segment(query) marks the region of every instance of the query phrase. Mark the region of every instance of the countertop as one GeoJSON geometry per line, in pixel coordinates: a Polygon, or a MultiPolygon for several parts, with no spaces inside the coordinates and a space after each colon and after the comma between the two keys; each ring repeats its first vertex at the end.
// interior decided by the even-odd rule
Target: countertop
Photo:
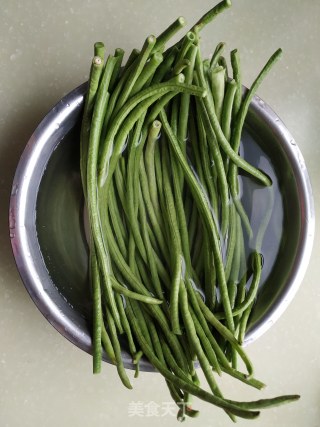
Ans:
{"type": "MultiPolygon", "coordinates": [[[[45,114],[64,95],[87,79],[93,43],[98,40],[105,41],[108,51],[120,46],[127,52],[141,45],[147,35],[158,33],[181,14],[191,24],[213,5],[213,1],[194,2],[190,0],[161,1],[43,0],[24,1],[13,0],[2,2],[0,20],[0,201],[0,426],[5,427],[80,427],[125,426],[177,426],[164,380],[157,373],[142,373],[131,391],[124,389],[113,366],[104,364],[101,375],[92,376],[91,357],[68,342],[42,316],[27,294],[15,266],[11,250],[8,227],[8,205],[13,176],[20,156],[32,132],[45,114]]],[[[320,96],[319,83],[320,78],[319,45],[320,2],[313,0],[234,0],[234,5],[203,32],[203,50],[208,56],[219,41],[225,41],[229,49],[238,48],[242,59],[245,85],[249,85],[271,53],[279,47],[283,47],[284,55],[259,89],[259,94],[277,112],[296,140],[306,162],[312,184],[316,214],[320,205],[320,149],[319,138],[320,96]]],[[[319,237],[317,228],[312,257],[301,287],[290,306],[273,327],[247,349],[256,369],[256,376],[269,385],[265,391],[250,390],[226,378],[222,379],[225,394],[233,398],[252,399],[290,393],[301,393],[301,401],[285,406],[263,411],[259,419],[252,421],[238,420],[238,426],[318,427],[320,423],[320,336],[319,237]]],[[[198,400],[195,405],[201,412],[199,418],[185,421],[189,425],[208,427],[223,427],[233,424],[221,410],[198,400]]]]}

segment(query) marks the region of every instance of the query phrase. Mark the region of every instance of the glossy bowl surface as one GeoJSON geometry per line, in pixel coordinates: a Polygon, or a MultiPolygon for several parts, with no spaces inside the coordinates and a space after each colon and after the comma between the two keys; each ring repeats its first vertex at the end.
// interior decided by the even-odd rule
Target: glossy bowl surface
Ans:
{"type": "MultiPolygon", "coordinates": [[[[10,234],[15,260],[24,284],[35,304],[51,324],[65,337],[84,351],[91,353],[90,322],[90,295],[88,283],[88,251],[84,228],[83,209],[84,204],[79,173],[79,127],[86,85],[83,84],[64,97],[47,115],[39,125],[27,144],[17,168],[13,184],[10,205],[10,234]]],[[[283,210],[282,235],[275,253],[275,261],[259,291],[258,299],[251,316],[245,344],[249,344],[263,334],[282,314],[294,296],[303,278],[310,258],[314,234],[314,211],[312,193],[307,171],[302,155],[292,136],[276,114],[259,97],[255,97],[248,113],[244,140],[253,138],[271,160],[278,182],[283,210]]],[[[131,355],[123,349],[124,366],[132,368],[131,355]]],[[[145,359],[140,366],[142,370],[154,370],[145,359]]]]}

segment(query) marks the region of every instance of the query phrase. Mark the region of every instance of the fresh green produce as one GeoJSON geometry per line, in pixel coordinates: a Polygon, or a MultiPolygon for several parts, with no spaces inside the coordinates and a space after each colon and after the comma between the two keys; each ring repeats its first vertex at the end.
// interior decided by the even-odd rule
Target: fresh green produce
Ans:
{"type": "Polygon", "coordinates": [[[122,361],[119,334],[125,334],[138,377],[140,357],[145,357],[165,378],[171,395],[178,407],[178,420],[199,415],[191,406],[191,397],[195,396],[223,409],[233,421],[237,416],[249,419],[257,418],[260,409],[296,400],[298,395],[284,396],[252,402],[237,402],[225,398],[216,381],[216,375],[227,374],[257,389],[262,389],[265,385],[255,378],[252,364],[242,347],[248,320],[258,292],[262,269],[261,244],[270,216],[267,212],[257,233],[252,229],[239,195],[239,169],[251,175],[253,180],[272,189],[271,179],[239,155],[241,135],[249,105],[262,80],[281,54],[280,49],[273,54],[248,91],[242,96],[241,72],[238,52],[234,49],[230,55],[232,74],[229,74],[223,53],[225,46],[220,42],[210,60],[201,58],[200,30],[231,5],[230,1],[224,0],[206,14],[174,45],[166,47],[172,36],[185,25],[185,19],[179,18],[158,37],[148,36],[140,50],[134,49],[123,65],[124,50],[118,49],[106,58],[103,42],[96,43],[82,120],[80,148],[81,175],[91,231],[90,252],[90,274],[93,308],[93,373],[100,373],[103,349],[114,364],[125,387],[132,388],[122,361]],[[200,387],[195,364],[200,364],[211,392],[200,387]],[[249,240],[257,243],[248,255],[245,243],[249,240]],[[238,369],[237,358],[242,360],[246,373],[238,369]]]}

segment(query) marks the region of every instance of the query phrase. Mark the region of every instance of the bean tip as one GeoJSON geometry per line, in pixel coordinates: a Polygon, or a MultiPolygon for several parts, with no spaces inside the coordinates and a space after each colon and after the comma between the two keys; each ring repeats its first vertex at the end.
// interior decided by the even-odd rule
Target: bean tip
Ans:
{"type": "Polygon", "coordinates": [[[252,414],[252,418],[250,419],[255,419],[259,417],[260,415],[260,411],[252,411],[251,414],[252,414]]]}
{"type": "Polygon", "coordinates": [[[175,326],[173,327],[172,328],[172,332],[176,335],[182,335],[182,332],[179,326],[175,326]]]}
{"type": "Polygon", "coordinates": [[[291,401],[296,401],[300,399],[301,396],[299,395],[294,395],[290,396],[290,398],[291,401]]]}
{"type": "Polygon", "coordinates": [[[152,124],[153,127],[156,128],[161,128],[162,124],[159,120],[154,120],[152,124]]]}
{"type": "Polygon", "coordinates": [[[121,48],[116,48],[115,51],[115,56],[119,56],[123,54],[124,54],[124,50],[121,48]]]}
{"type": "Polygon", "coordinates": [[[185,81],[185,75],[183,73],[179,73],[176,77],[176,78],[179,84],[180,83],[184,83],[185,81]]]}
{"type": "Polygon", "coordinates": [[[94,43],[94,47],[99,48],[104,48],[104,43],[100,41],[94,43]]]}
{"type": "Polygon", "coordinates": [[[185,26],[186,25],[186,21],[184,17],[182,16],[181,15],[178,19],[178,21],[181,26],[185,26]]]}
{"type": "Polygon", "coordinates": [[[180,423],[181,422],[185,421],[185,416],[182,408],[180,408],[177,414],[177,419],[180,423]]]}
{"type": "Polygon", "coordinates": [[[94,363],[93,366],[93,373],[94,375],[102,373],[101,372],[101,362],[97,363],[94,363]]]}
{"type": "Polygon", "coordinates": [[[103,62],[101,57],[97,55],[95,57],[94,55],[92,62],[93,64],[98,66],[102,65],[102,61],[103,62]]]}
{"type": "Polygon", "coordinates": [[[195,418],[199,416],[200,412],[197,410],[192,409],[192,407],[188,406],[186,408],[186,415],[187,415],[192,418],[195,418]]]}
{"type": "Polygon", "coordinates": [[[160,52],[156,52],[152,54],[152,58],[156,61],[158,62],[162,62],[163,60],[163,54],[160,52]]]}
{"type": "Polygon", "coordinates": [[[272,185],[272,183],[273,183],[271,178],[268,176],[266,176],[266,184],[268,187],[272,185]]]}
{"type": "Polygon", "coordinates": [[[191,40],[189,41],[193,42],[197,40],[197,36],[196,36],[195,32],[191,31],[189,31],[186,36],[187,36],[188,40],[191,40]]]}
{"type": "Polygon", "coordinates": [[[156,40],[156,37],[154,35],[150,35],[147,39],[148,44],[155,44],[156,40]]]}

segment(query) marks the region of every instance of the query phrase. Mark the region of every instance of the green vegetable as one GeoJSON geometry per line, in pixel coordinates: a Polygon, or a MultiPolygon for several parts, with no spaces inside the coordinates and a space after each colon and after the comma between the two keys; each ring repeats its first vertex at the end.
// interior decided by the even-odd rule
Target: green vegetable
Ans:
{"type": "Polygon", "coordinates": [[[90,278],[92,293],[92,335],[93,373],[100,372],[103,350],[111,362],[116,365],[121,380],[127,388],[132,388],[123,363],[121,334],[126,339],[135,369],[135,378],[139,375],[141,358],[146,358],[165,378],[170,394],[178,407],[178,420],[199,415],[190,404],[193,395],[223,409],[234,422],[238,416],[247,419],[257,418],[260,409],[297,400],[296,395],[246,402],[239,402],[227,399],[218,385],[216,376],[228,375],[260,391],[265,385],[254,377],[253,365],[242,346],[249,318],[258,294],[262,271],[262,244],[273,208],[273,188],[269,177],[243,159],[239,153],[241,135],[250,102],[262,80],[281,54],[280,49],[271,57],[249,90],[242,96],[240,61],[236,49],[231,52],[232,79],[228,73],[226,62],[222,54],[226,44],[219,42],[211,59],[203,59],[200,52],[200,30],[231,5],[231,1],[224,0],[210,10],[174,46],[166,47],[172,36],[186,24],[181,16],[158,37],[148,36],[141,49],[132,50],[126,64],[122,64],[125,51],[119,48],[104,61],[104,43],[96,42],[84,108],[80,139],[80,169],[90,228],[90,278]],[[268,206],[256,232],[252,227],[239,195],[239,168],[266,187],[268,206]],[[195,366],[198,361],[211,392],[201,389],[195,366]],[[243,361],[246,373],[237,369],[238,357],[243,361]]]}

